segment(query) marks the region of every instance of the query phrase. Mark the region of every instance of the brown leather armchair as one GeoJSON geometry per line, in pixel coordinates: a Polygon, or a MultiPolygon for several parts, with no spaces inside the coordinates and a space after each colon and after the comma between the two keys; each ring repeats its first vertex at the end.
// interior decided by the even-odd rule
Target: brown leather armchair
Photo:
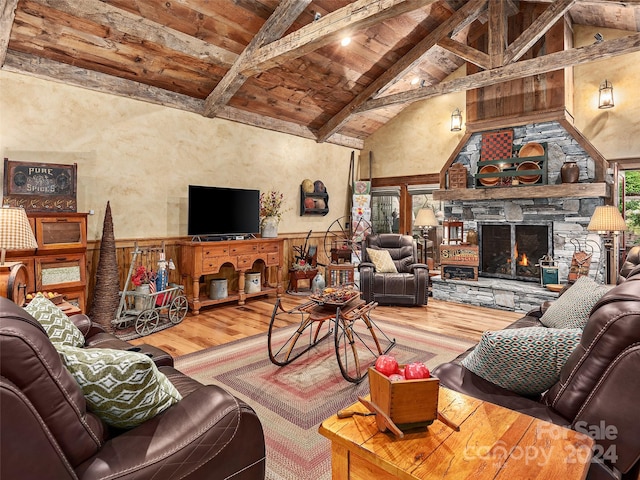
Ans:
{"type": "Polygon", "coordinates": [[[382,305],[426,305],[428,300],[428,289],[429,277],[427,264],[417,263],[417,243],[410,235],[392,234],[373,234],[366,237],[362,243],[362,250],[363,262],[359,265],[361,297],[368,302],[377,302],[382,305]],[[385,273],[377,272],[367,253],[366,248],[383,249],[388,251],[399,273],[385,273]]]}
{"type": "Polygon", "coordinates": [[[212,479],[257,480],[265,477],[265,445],[261,423],[252,408],[217,386],[205,386],[169,366],[159,367],[183,396],[182,400],[140,426],[124,431],[111,429],[88,410],[81,389],[64,365],[41,325],[21,308],[5,298],[0,298],[0,460],[3,479],[127,479],[131,480],[212,479]]]}
{"type": "Polygon", "coordinates": [[[640,246],[634,246],[628,251],[624,262],[620,270],[618,282],[622,282],[629,275],[632,270],[640,264],[640,246]]]}
{"type": "MultiPolygon", "coordinates": [[[[442,386],[564,426],[597,436],[595,454],[587,478],[591,480],[608,479],[636,479],[640,470],[640,418],[638,414],[638,397],[640,393],[640,265],[629,273],[627,280],[615,287],[602,297],[592,310],[580,342],[561,370],[559,381],[539,398],[524,397],[496,385],[474,374],[459,363],[464,354],[452,362],[441,365],[432,373],[439,378],[442,386]]],[[[540,326],[541,311],[533,311],[514,323],[511,328],[540,326]]]]}

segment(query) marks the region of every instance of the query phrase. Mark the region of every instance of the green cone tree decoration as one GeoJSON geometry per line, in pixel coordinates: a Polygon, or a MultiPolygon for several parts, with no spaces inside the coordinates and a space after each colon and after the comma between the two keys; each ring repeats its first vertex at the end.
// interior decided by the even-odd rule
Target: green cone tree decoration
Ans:
{"type": "Polygon", "coordinates": [[[89,316],[92,320],[100,325],[108,332],[113,332],[113,326],[112,322],[115,318],[119,303],[119,276],[116,253],[116,249],[112,218],[111,213],[110,204],[108,201],[105,214],[98,266],[96,273],[96,281],[89,316]]]}

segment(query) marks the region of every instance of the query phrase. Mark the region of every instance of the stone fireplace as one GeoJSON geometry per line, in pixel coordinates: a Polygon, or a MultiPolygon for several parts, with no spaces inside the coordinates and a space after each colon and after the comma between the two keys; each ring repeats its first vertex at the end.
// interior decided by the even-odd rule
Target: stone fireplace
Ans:
{"type": "Polygon", "coordinates": [[[467,170],[467,189],[446,189],[446,175],[441,175],[441,190],[434,192],[434,200],[442,200],[444,216],[449,220],[456,219],[463,222],[465,232],[474,229],[478,234],[480,255],[479,278],[478,282],[450,281],[434,278],[434,296],[451,300],[456,295],[465,303],[522,311],[537,305],[542,298],[548,299],[550,292],[540,286],[540,274],[536,265],[543,256],[550,255],[558,265],[559,283],[566,283],[573,255],[577,251],[587,251],[592,254],[589,276],[603,282],[605,277],[604,250],[600,236],[586,229],[595,207],[603,204],[609,193],[609,187],[594,157],[599,155],[591,145],[559,120],[513,127],[513,145],[518,146],[531,142],[545,143],[548,157],[546,177],[543,185],[512,185],[489,188],[477,188],[474,175],[478,170],[483,132],[472,133],[447,167],[460,162],[467,170]],[[575,161],[580,168],[579,183],[561,184],[560,169],[565,161],[575,161]],[[531,292],[532,298],[522,292],[531,292]],[[489,293],[482,290],[488,285],[489,293]]]}

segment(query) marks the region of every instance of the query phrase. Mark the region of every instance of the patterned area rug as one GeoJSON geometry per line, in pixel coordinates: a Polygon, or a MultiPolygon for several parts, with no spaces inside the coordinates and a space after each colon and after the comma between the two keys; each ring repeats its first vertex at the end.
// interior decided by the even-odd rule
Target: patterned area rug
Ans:
{"type": "MultiPolygon", "coordinates": [[[[266,438],[267,470],[266,478],[270,480],[327,480],[331,478],[330,442],[317,432],[319,424],[326,418],[357,401],[357,396],[370,393],[367,378],[358,385],[343,380],[336,358],[333,336],[326,339],[287,366],[279,367],[271,363],[268,357],[267,335],[263,334],[176,358],[176,368],[203,383],[221,385],[254,408],[262,422],[266,438]]],[[[414,328],[399,326],[389,322],[377,321],[378,328],[397,343],[390,352],[401,363],[421,361],[431,368],[450,360],[471,346],[469,341],[431,334],[414,328]]],[[[289,338],[294,327],[286,327],[275,331],[274,338],[289,338]]]]}

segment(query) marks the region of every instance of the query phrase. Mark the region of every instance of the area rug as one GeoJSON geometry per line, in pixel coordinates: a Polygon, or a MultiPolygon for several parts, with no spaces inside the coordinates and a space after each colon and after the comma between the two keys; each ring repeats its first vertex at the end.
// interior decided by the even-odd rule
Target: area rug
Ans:
{"type": "MultiPolygon", "coordinates": [[[[253,407],[261,420],[265,432],[268,480],[327,480],[331,478],[330,442],[318,433],[318,426],[326,418],[357,401],[357,396],[369,393],[368,379],[358,384],[350,383],[343,379],[338,365],[332,335],[288,365],[279,367],[271,363],[268,356],[267,334],[262,334],[180,357],[175,360],[176,368],[203,383],[220,385],[253,407]]],[[[378,326],[389,338],[395,339],[396,344],[389,353],[394,355],[401,364],[421,360],[430,368],[452,359],[472,345],[469,341],[433,334],[409,327],[397,325],[390,322],[377,321],[378,326]]],[[[286,327],[274,331],[274,339],[289,338],[294,327],[286,327]]]]}

